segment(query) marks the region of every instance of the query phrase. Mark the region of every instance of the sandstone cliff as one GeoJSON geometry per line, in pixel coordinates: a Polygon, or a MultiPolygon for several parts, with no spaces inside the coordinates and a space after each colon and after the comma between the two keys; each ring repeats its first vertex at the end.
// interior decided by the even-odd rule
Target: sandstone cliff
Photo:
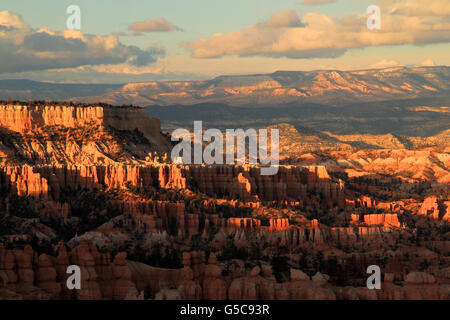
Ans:
{"type": "Polygon", "coordinates": [[[43,105],[0,105],[0,140],[2,144],[0,155],[6,162],[16,161],[22,159],[29,163],[64,164],[68,163],[77,164],[116,163],[120,161],[132,162],[145,159],[150,152],[157,151],[161,153],[167,153],[170,149],[170,144],[167,138],[161,134],[160,123],[158,119],[151,119],[145,109],[134,107],[91,106],[43,105]]]}

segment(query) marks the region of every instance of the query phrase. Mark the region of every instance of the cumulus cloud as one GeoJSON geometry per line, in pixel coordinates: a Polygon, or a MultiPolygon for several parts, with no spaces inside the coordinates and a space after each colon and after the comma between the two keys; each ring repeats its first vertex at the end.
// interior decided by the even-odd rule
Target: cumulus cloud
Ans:
{"type": "Polygon", "coordinates": [[[143,50],[135,46],[128,46],[119,42],[117,36],[111,35],[106,36],[85,34],[76,30],[67,30],[55,32],[45,28],[38,30],[33,29],[23,20],[21,16],[9,11],[1,11],[0,16],[0,73],[30,71],[65,68],[73,68],[88,65],[94,65],[117,64],[129,61],[135,65],[145,65],[155,62],[158,57],[164,55],[164,51],[161,47],[157,50],[153,47],[143,50]]]}
{"type": "Polygon", "coordinates": [[[370,68],[384,68],[395,67],[400,65],[398,61],[395,60],[383,59],[379,61],[371,65],[370,64],[370,68]]]}
{"type": "Polygon", "coordinates": [[[162,32],[177,31],[181,31],[181,29],[169,22],[163,18],[159,17],[161,18],[151,19],[149,18],[142,21],[135,22],[128,28],[130,31],[134,31],[135,34],[140,34],[144,32],[162,32]]]}
{"type": "Polygon", "coordinates": [[[159,57],[161,57],[165,55],[165,50],[162,46],[158,45],[156,46],[152,46],[146,49],[146,50],[139,53],[134,57],[129,60],[129,63],[134,66],[138,67],[147,66],[147,65],[155,63],[159,57]]]}
{"type": "Polygon", "coordinates": [[[293,10],[290,10],[286,11],[280,12],[272,16],[269,20],[265,22],[265,25],[271,27],[298,27],[302,26],[302,24],[299,18],[297,13],[293,10]]]}
{"type": "Polygon", "coordinates": [[[302,3],[306,5],[319,5],[333,3],[337,1],[335,0],[304,0],[302,3]]]}
{"type": "Polygon", "coordinates": [[[391,7],[389,12],[394,15],[417,16],[450,16],[450,2],[447,0],[434,0],[430,1],[414,0],[383,0],[379,6],[389,6],[391,7]]]}
{"type": "Polygon", "coordinates": [[[0,14],[0,25],[7,28],[11,28],[23,30],[29,30],[29,28],[28,24],[24,22],[21,16],[8,11],[1,11],[0,14]]]}
{"type": "Polygon", "coordinates": [[[427,59],[426,59],[423,61],[422,61],[421,65],[424,66],[435,66],[435,64],[433,60],[429,58],[427,59]]]}
{"type": "MultiPolygon", "coordinates": [[[[430,10],[412,15],[416,11],[405,11],[409,1],[395,1],[391,7],[387,3],[382,7],[382,24],[381,30],[369,30],[366,25],[369,14],[349,15],[340,19],[319,13],[306,13],[301,19],[292,11],[277,14],[264,23],[255,24],[243,29],[221,34],[215,34],[211,37],[180,44],[192,52],[192,56],[198,58],[214,58],[228,55],[247,56],[263,56],[301,58],[334,57],[340,56],[350,49],[375,46],[408,44],[417,45],[424,45],[434,43],[450,42],[450,14],[436,15],[431,15],[434,11],[430,10]]],[[[433,8],[441,0],[434,0],[426,2],[433,8]]]]}

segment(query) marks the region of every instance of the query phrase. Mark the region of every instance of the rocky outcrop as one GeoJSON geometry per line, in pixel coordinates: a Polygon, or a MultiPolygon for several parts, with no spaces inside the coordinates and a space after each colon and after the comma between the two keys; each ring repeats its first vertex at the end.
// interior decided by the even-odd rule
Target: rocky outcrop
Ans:
{"type": "MultiPolygon", "coordinates": [[[[449,202],[442,195],[427,198],[419,209],[416,199],[405,197],[395,189],[428,191],[446,187],[440,182],[421,181],[407,186],[406,182],[387,176],[352,176],[347,169],[351,167],[378,166],[377,161],[363,159],[367,154],[354,154],[348,163],[335,159],[324,160],[324,165],[281,165],[274,176],[262,176],[258,165],[194,165],[172,164],[145,149],[160,143],[159,124],[145,117],[140,108],[42,106],[38,107],[8,106],[0,110],[0,160],[4,165],[0,167],[0,240],[5,244],[0,247],[0,297],[19,299],[165,299],[381,299],[448,298],[448,270],[447,225],[443,220],[449,220],[449,202]],[[371,291],[362,286],[367,266],[374,263],[382,265],[385,272],[383,291],[371,291]],[[69,290],[66,285],[68,265],[81,267],[81,290],[69,290]],[[327,168],[338,163],[347,168],[330,174],[327,168]],[[339,286],[345,280],[353,286],[339,286]],[[61,238],[67,242],[54,246],[61,238]],[[399,200],[389,202],[389,196],[399,200]]],[[[397,151],[376,150],[378,157],[390,156],[397,151]]],[[[438,166],[444,167],[446,159],[432,154],[438,166]]]]}
{"type": "Polygon", "coordinates": [[[131,271],[127,265],[126,254],[122,253],[117,254],[112,264],[109,259],[109,254],[102,254],[91,244],[83,242],[72,250],[68,252],[62,243],[58,249],[58,255],[54,257],[44,254],[39,255],[28,245],[22,250],[8,250],[0,245],[0,296],[4,297],[13,293],[18,297],[26,299],[71,299],[88,300],[111,299],[123,300],[127,297],[137,297],[138,293],[135,283],[131,281],[131,271]],[[66,273],[68,265],[78,265],[81,270],[81,290],[69,290],[66,285],[66,280],[69,275],[66,273]]]}
{"type": "Polygon", "coordinates": [[[240,166],[210,166],[206,167],[166,165],[161,164],[152,166],[133,166],[129,165],[107,166],[43,166],[36,167],[26,166],[1,168],[3,172],[2,185],[10,184],[19,195],[41,196],[46,197],[50,195],[53,200],[59,200],[58,195],[63,187],[112,190],[120,189],[127,185],[131,185],[140,189],[151,187],[177,189],[189,188],[196,189],[209,195],[236,197],[245,201],[257,199],[264,201],[302,200],[306,204],[315,205],[315,200],[308,197],[307,192],[314,192],[325,200],[323,205],[328,208],[338,206],[342,209],[345,205],[344,190],[329,178],[324,177],[316,170],[311,171],[311,168],[295,167],[281,167],[279,174],[272,176],[261,176],[258,168],[240,166]],[[246,188],[240,188],[242,176],[247,176],[246,188]]]}
{"type": "Polygon", "coordinates": [[[115,107],[93,106],[69,106],[65,105],[47,106],[7,105],[0,105],[0,126],[8,129],[12,131],[21,133],[34,131],[46,126],[61,126],[71,128],[98,125],[105,127],[110,126],[120,130],[125,130],[132,131],[136,129],[142,132],[150,142],[157,144],[167,144],[160,134],[160,121],[157,119],[150,119],[146,110],[142,108],[134,107],[115,107]]]}
{"type": "Polygon", "coordinates": [[[160,123],[158,119],[151,119],[145,109],[134,107],[90,106],[50,105],[4,105],[0,106],[0,161],[8,163],[16,163],[18,159],[27,163],[44,164],[82,164],[86,165],[103,164],[115,164],[119,162],[132,163],[142,163],[148,160],[149,153],[157,152],[161,154],[170,152],[171,145],[167,138],[161,134],[160,123]]]}
{"type": "Polygon", "coordinates": [[[419,215],[423,215],[437,220],[439,219],[444,220],[450,222],[450,201],[444,201],[440,200],[435,196],[430,196],[425,199],[420,208],[418,212],[419,215]]]}
{"type": "Polygon", "coordinates": [[[400,227],[400,223],[398,219],[397,214],[367,214],[369,215],[364,215],[364,223],[370,226],[373,225],[379,225],[395,227],[400,227]]]}
{"type": "Polygon", "coordinates": [[[100,253],[92,244],[82,243],[70,251],[60,244],[56,258],[45,254],[38,255],[29,245],[23,250],[7,250],[0,245],[0,298],[51,299],[143,299],[145,290],[147,298],[172,300],[181,299],[195,300],[200,299],[230,299],[234,300],[279,299],[311,299],[316,300],[333,299],[448,299],[450,293],[447,286],[438,283],[432,275],[422,272],[410,272],[406,276],[404,285],[400,286],[392,283],[394,275],[386,272],[381,290],[369,290],[365,287],[337,287],[331,284],[329,276],[318,272],[310,277],[300,270],[291,268],[289,281],[277,283],[274,278],[272,269],[267,265],[245,269],[242,261],[236,260],[237,264],[242,266],[224,279],[223,272],[226,268],[224,264],[219,263],[214,253],[210,254],[206,264],[205,253],[200,251],[184,252],[183,257],[183,268],[177,269],[156,268],[141,263],[128,261],[124,252],[117,254],[111,264],[109,255],[100,253]],[[66,270],[69,263],[81,266],[82,276],[81,290],[68,290],[65,283],[67,278],[66,270]]]}

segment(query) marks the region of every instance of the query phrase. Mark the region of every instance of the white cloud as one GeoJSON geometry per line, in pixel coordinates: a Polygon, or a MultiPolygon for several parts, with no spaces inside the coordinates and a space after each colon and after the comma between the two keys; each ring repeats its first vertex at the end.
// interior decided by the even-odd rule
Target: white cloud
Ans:
{"type": "Polygon", "coordinates": [[[29,26],[23,20],[21,16],[8,11],[1,11],[0,14],[0,25],[6,28],[12,28],[24,30],[29,30],[29,26]]]}
{"type": "Polygon", "coordinates": [[[54,31],[44,28],[37,30],[32,29],[19,15],[9,11],[1,11],[0,16],[0,73],[9,72],[17,72],[64,68],[74,68],[85,65],[116,64],[127,62],[139,66],[150,64],[155,62],[157,58],[164,55],[164,49],[160,47],[151,47],[147,50],[143,50],[135,46],[128,46],[121,43],[116,36],[112,35],[105,36],[84,34],[80,31],[74,30],[54,31]]]}
{"type": "Polygon", "coordinates": [[[290,10],[286,11],[280,12],[272,16],[269,20],[265,22],[265,25],[269,27],[297,27],[302,26],[301,22],[297,14],[294,10],[290,10]]]}
{"type": "Polygon", "coordinates": [[[369,66],[369,68],[386,68],[398,66],[400,65],[398,61],[395,60],[383,59],[369,66]]]}
{"type": "Polygon", "coordinates": [[[391,7],[389,11],[391,14],[409,16],[450,16],[450,1],[446,0],[434,0],[430,1],[416,0],[383,0],[380,6],[382,7],[387,6],[391,7]]]}
{"type": "Polygon", "coordinates": [[[433,60],[429,58],[424,60],[423,60],[421,64],[423,66],[435,66],[435,64],[433,60]]]}
{"type": "Polygon", "coordinates": [[[181,29],[177,27],[163,18],[159,17],[161,18],[151,19],[149,18],[142,21],[134,22],[128,29],[135,32],[135,34],[140,34],[143,32],[163,32],[176,31],[180,31],[181,29]]]}
{"type": "MultiPolygon", "coordinates": [[[[180,44],[192,52],[192,56],[196,58],[212,58],[230,55],[245,56],[265,56],[299,58],[336,57],[342,55],[349,49],[388,45],[399,45],[403,44],[422,45],[434,43],[445,43],[450,41],[450,13],[430,16],[428,12],[435,12],[431,10],[424,10],[425,14],[409,15],[404,14],[401,9],[406,5],[406,1],[396,1],[392,7],[386,3],[382,8],[381,19],[382,17],[381,30],[369,30],[366,25],[368,14],[352,15],[340,19],[323,14],[310,12],[305,14],[302,19],[295,18],[296,13],[292,11],[276,14],[266,22],[255,24],[243,29],[223,34],[219,33],[207,38],[180,44]],[[398,8],[393,13],[389,13],[389,8],[398,8]],[[301,22],[294,26],[292,22],[297,20],[301,22]]],[[[435,3],[441,4],[441,0],[427,1],[431,8],[435,8],[435,3]]]]}

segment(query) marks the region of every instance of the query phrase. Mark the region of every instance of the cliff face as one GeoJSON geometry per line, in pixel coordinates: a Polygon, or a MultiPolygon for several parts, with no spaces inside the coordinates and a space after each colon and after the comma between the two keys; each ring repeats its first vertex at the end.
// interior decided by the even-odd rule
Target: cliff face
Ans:
{"type": "Polygon", "coordinates": [[[90,124],[101,124],[103,119],[103,108],[99,107],[92,107],[78,108],[67,106],[49,106],[5,105],[0,105],[0,125],[11,130],[11,131],[20,132],[32,131],[35,129],[39,129],[45,126],[50,126],[59,125],[69,127],[84,126],[90,124]]]}
{"type": "Polygon", "coordinates": [[[425,199],[420,208],[418,212],[419,215],[423,215],[427,217],[430,217],[434,219],[438,219],[450,222],[450,201],[446,201],[440,200],[435,196],[430,196],[425,199]]]}
{"type": "Polygon", "coordinates": [[[279,174],[272,176],[261,176],[258,168],[239,166],[181,166],[160,164],[151,166],[133,166],[129,165],[107,166],[42,166],[2,167],[4,184],[9,184],[20,195],[42,196],[46,197],[50,194],[55,201],[59,200],[58,195],[61,189],[65,187],[110,190],[122,188],[129,184],[142,190],[152,187],[176,189],[183,189],[187,188],[205,193],[212,196],[237,197],[242,200],[281,201],[285,200],[296,201],[301,200],[307,203],[313,201],[307,194],[308,192],[316,194],[325,200],[324,205],[330,208],[337,206],[343,209],[345,205],[344,190],[339,184],[332,182],[328,175],[320,174],[325,168],[280,167],[279,174]]]}
{"type": "Polygon", "coordinates": [[[60,126],[72,128],[77,127],[83,127],[87,125],[94,125],[111,126],[120,130],[127,130],[132,131],[135,129],[142,131],[149,138],[153,138],[160,134],[160,121],[157,119],[150,119],[146,110],[142,108],[134,107],[110,107],[88,106],[69,106],[63,105],[39,106],[17,105],[0,105],[0,126],[16,132],[22,132],[32,131],[47,126],[60,126]]]}
{"type": "MultiPolygon", "coordinates": [[[[136,223],[146,228],[147,232],[159,234],[168,233],[176,236],[181,240],[200,234],[204,237],[215,235],[217,246],[225,245],[221,236],[230,236],[234,238],[237,245],[245,245],[246,239],[251,238],[256,231],[265,234],[265,241],[271,244],[280,243],[289,247],[297,247],[307,242],[318,243],[331,243],[339,240],[347,243],[351,243],[367,239],[383,238],[383,234],[390,234],[391,228],[401,226],[396,214],[370,214],[364,216],[364,226],[360,226],[357,232],[352,228],[330,228],[314,220],[310,223],[291,224],[288,218],[267,215],[264,203],[295,203],[297,210],[353,210],[346,200],[342,184],[332,182],[324,167],[307,167],[281,166],[278,174],[274,176],[260,176],[258,168],[242,166],[181,166],[160,164],[151,166],[41,166],[3,167],[0,173],[0,187],[22,197],[31,197],[36,199],[36,204],[42,217],[49,216],[59,218],[70,217],[73,205],[65,194],[69,190],[81,190],[78,192],[123,193],[122,197],[114,197],[109,200],[110,204],[123,215],[125,224],[136,223]],[[145,196],[145,191],[153,189],[160,193],[166,190],[192,190],[216,198],[239,199],[241,208],[253,209],[261,208],[254,212],[259,216],[253,218],[226,217],[218,211],[217,203],[206,200],[199,203],[180,200],[175,202],[154,200],[145,196]],[[268,220],[263,225],[261,220],[268,220]]],[[[107,236],[114,228],[112,223],[107,223],[97,230],[107,236]]],[[[234,207],[236,201],[225,201],[227,206],[234,207]]],[[[11,208],[6,207],[7,214],[11,212],[11,208]]]]}
{"type": "Polygon", "coordinates": [[[0,154],[4,161],[22,159],[32,163],[58,164],[73,163],[82,164],[111,163],[118,162],[118,160],[130,162],[145,159],[149,152],[157,151],[161,153],[170,151],[170,144],[166,137],[161,135],[159,120],[149,118],[147,111],[141,108],[133,107],[68,106],[50,106],[0,105],[0,121],[2,146],[0,154]]]}
{"type": "Polygon", "coordinates": [[[400,222],[399,222],[397,214],[371,214],[367,215],[364,215],[364,222],[368,225],[386,225],[394,227],[400,227],[400,222]]]}
{"type": "MultiPolygon", "coordinates": [[[[293,224],[288,218],[278,216],[276,212],[268,215],[264,203],[296,203],[296,209],[331,210],[355,210],[346,203],[342,186],[332,182],[324,167],[281,167],[277,176],[267,178],[260,176],[257,168],[220,166],[216,167],[162,165],[150,166],[119,166],[5,167],[0,175],[0,187],[20,196],[34,198],[41,218],[70,219],[76,205],[65,195],[68,190],[79,190],[78,193],[94,192],[125,193],[120,197],[114,197],[107,201],[121,215],[86,234],[73,238],[70,243],[74,245],[84,240],[94,241],[98,246],[115,247],[108,235],[134,228],[143,228],[147,234],[157,235],[160,240],[170,243],[175,240],[183,242],[198,234],[203,239],[213,238],[211,245],[219,250],[228,245],[226,239],[232,238],[235,246],[241,248],[254,241],[269,246],[281,245],[292,249],[299,248],[308,243],[316,245],[331,245],[338,242],[349,246],[357,244],[372,247],[383,241],[391,242],[399,236],[396,230],[400,225],[396,214],[364,214],[363,224],[352,227],[330,227],[320,223],[315,219],[293,224]],[[249,209],[255,217],[227,217],[214,200],[188,201],[181,199],[175,202],[155,200],[145,196],[145,191],[154,188],[161,194],[164,190],[193,190],[210,196],[228,199],[236,198],[243,202],[224,200],[227,205],[238,210],[249,209]],[[242,176],[246,177],[246,187],[242,187],[242,176]],[[139,196],[129,192],[133,189],[139,196]],[[318,203],[317,198],[323,199],[318,203]]],[[[82,199],[76,200],[90,207],[91,203],[82,199]]],[[[10,214],[13,210],[7,207],[5,213],[10,214]]],[[[352,220],[356,223],[360,220],[352,216],[352,220]]]]}

